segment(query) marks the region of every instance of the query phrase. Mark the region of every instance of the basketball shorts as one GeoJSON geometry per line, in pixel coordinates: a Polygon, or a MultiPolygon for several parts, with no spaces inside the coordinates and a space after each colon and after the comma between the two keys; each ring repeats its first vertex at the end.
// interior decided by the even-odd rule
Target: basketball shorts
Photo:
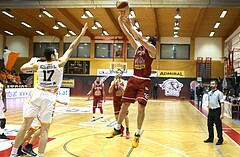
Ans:
{"type": "Polygon", "coordinates": [[[137,101],[141,104],[146,105],[149,98],[149,92],[151,81],[150,79],[146,78],[137,78],[133,76],[131,76],[128,81],[127,86],[125,90],[124,94],[122,98],[122,102],[135,103],[133,102],[137,101]]]}
{"type": "MultiPolygon", "coordinates": [[[[117,115],[118,115],[121,109],[122,104],[121,100],[119,101],[115,101],[114,99],[113,103],[114,107],[114,114],[117,115]]],[[[128,115],[129,112],[127,111],[126,115],[128,115]]]]}
{"type": "Polygon", "coordinates": [[[93,103],[93,107],[97,107],[95,108],[99,107],[103,107],[102,106],[103,97],[94,97],[93,103]]]}
{"type": "Polygon", "coordinates": [[[25,111],[24,118],[34,118],[38,116],[41,123],[51,123],[52,119],[52,116],[54,112],[56,100],[57,96],[56,93],[52,93],[47,91],[44,91],[39,89],[35,89],[32,93],[27,103],[27,106],[25,111]]]}

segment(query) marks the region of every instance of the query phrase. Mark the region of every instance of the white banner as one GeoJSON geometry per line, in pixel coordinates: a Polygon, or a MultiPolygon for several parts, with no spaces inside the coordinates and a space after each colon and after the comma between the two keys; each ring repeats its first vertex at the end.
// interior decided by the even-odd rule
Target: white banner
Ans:
{"type": "MultiPolygon", "coordinates": [[[[6,94],[6,98],[28,98],[31,94],[31,93],[34,88],[6,88],[5,90],[6,94]]],[[[70,95],[70,89],[68,88],[60,88],[57,94],[58,96],[58,100],[64,100],[65,102],[69,99],[70,95]]]]}

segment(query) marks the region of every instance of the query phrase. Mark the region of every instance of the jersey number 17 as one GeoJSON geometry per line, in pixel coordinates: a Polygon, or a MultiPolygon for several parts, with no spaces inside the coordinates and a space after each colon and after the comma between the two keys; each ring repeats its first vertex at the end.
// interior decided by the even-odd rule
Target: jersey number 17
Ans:
{"type": "Polygon", "coordinates": [[[54,70],[43,70],[43,72],[44,76],[43,81],[51,81],[51,79],[54,73],[54,70]]]}

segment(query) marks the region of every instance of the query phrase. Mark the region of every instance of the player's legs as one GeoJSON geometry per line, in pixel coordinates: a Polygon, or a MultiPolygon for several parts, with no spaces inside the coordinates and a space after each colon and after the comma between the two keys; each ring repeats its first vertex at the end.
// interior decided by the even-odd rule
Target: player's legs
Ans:
{"type": "Polygon", "coordinates": [[[0,139],[9,139],[4,133],[6,122],[5,114],[4,113],[2,107],[3,109],[3,103],[1,99],[0,102],[0,139]]]}
{"type": "Polygon", "coordinates": [[[118,116],[117,124],[116,125],[114,129],[110,134],[105,137],[108,138],[112,138],[117,135],[121,134],[121,131],[122,133],[124,128],[122,127],[122,123],[126,116],[127,110],[128,112],[128,108],[130,105],[130,103],[126,102],[124,103],[123,103],[122,107],[118,116]]]}
{"type": "Polygon", "coordinates": [[[14,145],[12,149],[10,157],[15,157],[17,155],[17,151],[20,145],[23,143],[24,137],[28,128],[30,128],[30,126],[33,120],[33,118],[25,118],[19,130],[15,139],[14,145]]]}
{"type": "Polygon", "coordinates": [[[23,148],[23,152],[28,154],[30,156],[37,156],[37,154],[33,151],[33,147],[32,149],[34,143],[38,138],[40,135],[40,128],[36,129],[31,129],[33,128],[29,129],[29,131],[26,136],[25,135],[26,140],[30,138],[31,135],[33,134],[32,138],[30,140],[27,145],[23,148]]]}
{"type": "Polygon", "coordinates": [[[40,132],[40,138],[38,148],[38,154],[44,154],[45,149],[47,142],[48,136],[48,132],[50,127],[50,123],[45,123],[41,125],[40,132]]]}
{"type": "Polygon", "coordinates": [[[130,138],[129,125],[129,116],[127,114],[125,118],[126,132],[126,138],[129,139],[130,138]]]}

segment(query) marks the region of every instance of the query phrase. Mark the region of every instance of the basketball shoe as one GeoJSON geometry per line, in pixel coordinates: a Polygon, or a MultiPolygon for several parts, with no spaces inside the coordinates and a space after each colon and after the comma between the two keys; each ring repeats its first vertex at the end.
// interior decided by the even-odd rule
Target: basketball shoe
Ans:
{"type": "Polygon", "coordinates": [[[28,144],[23,148],[23,152],[28,154],[30,156],[37,156],[37,154],[33,151],[32,146],[32,144],[28,144]]]}
{"type": "Polygon", "coordinates": [[[129,139],[130,137],[130,132],[128,131],[126,131],[126,139],[129,139]]]}
{"type": "Polygon", "coordinates": [[[140,135],[136,135],[135,133],[134,138],[134,139],[132,143],[132,147],[134,148],[138,147],[139,143],[140,135]]]}
{"type": "Polygon", "coordinates": [[[121,131],[123,127],[122,125],[121,128],[118,130],[114,128],[114,129],[110,134],[105,137],[107,138],[112,138],[117,135],[119,135],[123,132],[121,131]]]}
{"type": "Polygon", "coordinates": [[[124,129],[125,129],[122,125],[120,131],[121,131],[120,136],[122,137],[124,134],[124,129]]]}

